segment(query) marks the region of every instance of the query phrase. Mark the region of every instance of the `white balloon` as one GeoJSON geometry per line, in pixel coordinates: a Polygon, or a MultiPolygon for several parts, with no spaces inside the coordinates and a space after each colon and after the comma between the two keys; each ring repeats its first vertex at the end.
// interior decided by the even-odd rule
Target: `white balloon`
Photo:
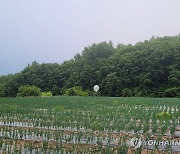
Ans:
{"type": "Polygon", "coordinates": [[[94,86],[94,91],[96,92],[101,88],[97,85],[94,86]]]}

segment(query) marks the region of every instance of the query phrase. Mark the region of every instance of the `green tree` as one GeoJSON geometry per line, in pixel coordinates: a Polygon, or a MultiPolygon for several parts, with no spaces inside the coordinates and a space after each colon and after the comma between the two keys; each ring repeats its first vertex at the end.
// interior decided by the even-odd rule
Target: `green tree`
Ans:
{"type": "Polygon", "coordinates": [[[4,87],[1,83],[0,85],[0,97],[3,97],[4,95],[4,87]]]}
{"type": "Polygon", "coordinates": [[[61,64],[53,63],[55,64],[46,64],[44,63],[40,64],[34,61],[31,65],[29,65],[19,73],[15,75],[4,76],[0,77],[1,91],[1,97],[3,95],[7,97],[15,97],[18,91],[18,87],[22,85],[33,85],[38,87],[44,91],[51,91],[53,95],[60,95],[64,94],[65,90],[78,86],[78,87],[82,87],[82,91],[91,91],[94,85],[97,84],[101,86],[100,94],[104,96],[123,96],[130,95],[129,92],[131,92],[133,96],[146,96],[161,97],[165,96],[174,97],[179,97],[175,89],[180,87],[180,36],[175,36],[173,37],[162,37],[152,38],[143,42],[139,42],[134,45],[128,44],[130,45],[119,44],[114,48],[111,41],[110,43],[104,42],[85,47],[81,54],[75,55],[73,59],[66,61],[61,64]],[[176,94],[172,94],[174,90],[176,94]]]}
{"type": "Polygon", "coordinates": [[[18,96],[19,97],[34,96],[41,96],[41,89],[35,86],[26,85],[24,86],[20,86],[18,89],[17,97],[18,96]]]}

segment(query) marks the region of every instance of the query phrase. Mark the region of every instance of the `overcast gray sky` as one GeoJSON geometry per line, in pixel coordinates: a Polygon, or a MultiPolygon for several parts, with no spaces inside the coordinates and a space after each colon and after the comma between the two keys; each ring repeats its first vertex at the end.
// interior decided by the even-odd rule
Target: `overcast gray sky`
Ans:
{"type": "Polygon", "coordinates": [[[55,62],[60,63],[73,57],[76,53],[80,53],[83,49],[83,48],[92,44],[111,40],[116,46],[118,43],[131,44],[148,39],[152,36],[160,36],[175,35],[180,33],[180,0],[0,0],[0,75],[4,75],[10,73],[15,73],[21,71],[29,63],[35,60],[40,63],[45,62],[55,62]]]}

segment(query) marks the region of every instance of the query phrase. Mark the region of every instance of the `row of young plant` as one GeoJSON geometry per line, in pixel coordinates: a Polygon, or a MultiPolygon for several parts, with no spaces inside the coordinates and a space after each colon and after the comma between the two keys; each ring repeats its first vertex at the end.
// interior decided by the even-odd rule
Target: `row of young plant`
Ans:
{"type": "Polygon", "coordinates": [[[20,140],[37,141],[37,140],[49,143],[50,141],[56,142],[59,144],[68,144],[79,145],[83,144],[94,145],[100,145],[107,147],[111,145],[122,146],[119,142],[121,135],[124,136],[130,134],[136,135],[142,134],[145,136],[156,134],[161,136],[169,130],[172,135],[179,124],[180,120],[179,102],[175,103],[171,103],[171,101],[163,103],[161,102],[154,102],[150,103],[145,101],[140,102],[136,102],[114,99],[116,100],[110,100],[95,98],[86,102],[80,99],[74,98],[70,100],[65,97],[61,99],[57,98],[53,98],[53,102],[50,98],[31,98],[21,99],[17,98],[12,101],[9,98],[9,102],[5,101],[0,103],[0,135],[3,140],[3,145],[6,140],[20,140]]]}
{"type": "Polygon", "coordinates": [[[60,105],[48,110],[46,109],[40,109],[28,108],[28,110],[25,108],[20,108],[15,111],[10,108],[4,109],[0,114],[0,124],[5,125],[25,127],[34,127],[52,129],[67,129],[76,131],[77,130],[82,130],[86,131],[89,130],[93,131],[97,130],[104,131],[114,131],[118,132],[123,131],[141,131],[143,128],[143,132],[147,132],[149,127],[151,127],[154,133],[158,127],[165,127],[169,126],[172,131],[175,126],[179,125],[180,119],[179,110],[177,106],[163,107],[165,106],[154,106],[150,107],[134,106],[121,105],[117,106],[103,106],[98,104],[94,107],[92,107],[87,110],[75,109],[71,110],[67,109],[60,105]],[[163,113],[168,113],[163,116],[157,116],[163,113]]]}
{"type": "Polygon", "coordinates": [[[57,142],[55,148],[47,148],[48,143],[44,141],[41,147],[33,147],[36,146],[32,143],[27,143],[23,146],[19,146],[19,144],[12,144],[12,141],[8,142],[7,140],[5,143],[1,143],[4,142],[0,140],[0,144],[1,148],[0,147],[0,152],[5,153],[19,153],[26,154],[24,153],[37,154],[41,153],[44,154],[52,154],[56,153],[67,154],[75,153],[82,154],[101,153],[113,154],[115,153],[119,154],[120,153],[127,153],[128,149],[129,148],[125,145],[120,146],[116,149],[112,148],[111,146],[107,146],[104,148],[100,147],[96,147],[92,148],[93,147],[88,147],[84,148],[80,146],[72,146],[71,148],[63,147],[63,146],[61,143],[60,146],[57,142]]]}
{"type": "MultiPolygon", "coordinates": [[[[120,150],[126,150],[123,148],[128,147],[128,146],[127,142],[131,139],[128,135],[124,135],[122,136],[116,137],[112,134],[109,134],[109,136],[101,136],[101,134],[98,134],[98,136],[94,136],[96,135],[90,133],[90,134],[77,133],[65,134],[62,132],[52,132],[50,131],[46,132],[38,130],[34,131],[30,130],[24,130],[26,131],[19,129],[12,130],[7,127],[0,130],[0,152],[1,150],[10,151],[16,151],[17,149],[22,150],[20,151],[25,150],[29,151],[33,150],[42,151],[40,150],[46,151],[50,150],[54,151],[59,150],[63,151],[64,148],[66,150],[64,151],[72,152],[72,148],[69,147],[78,147],[78,149],[74,148],[73,150],[81,150],[94,147],[90,150],[97,150],[99,151],[110,148],[112,150],[117,152],[118,148],[120,150]],[[85,149],[83,146],[84,144],[86,147],[85,149]],[[22,142],[26,142],[23,145],[22,142]]],[[[153,150],[159,149],[157,150],[163,149],[164,151],[164,147],[156,146],[153,150]]],[[[157,138],[158,140],[162,140],[163,135],[159,135],[157,138]]],[[[151,139],[150,135],[147,135],[145,139],[146,140],[151,139]]],[[[151,149],[152,151],[152,147],[146,147],[147,150],[151,149]]]]}

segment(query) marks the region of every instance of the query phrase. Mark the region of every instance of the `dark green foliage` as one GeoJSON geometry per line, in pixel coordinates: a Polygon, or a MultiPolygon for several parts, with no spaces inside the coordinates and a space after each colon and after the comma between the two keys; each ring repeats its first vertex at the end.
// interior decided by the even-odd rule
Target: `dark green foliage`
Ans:
{"type": "Polygon", "coordinates": [[[7,97],[16,97],[18,91],[18,87],[21,86],[21,81],[19,77],[21,74],[20,73],[16,76],[11,80],[10,80],[4,84],[4,96],[7,97]]]}
{"type": "Polygon", "coordinates": [[[0,85],[0,97],[3,97],[4,95],[4,87],[1,83],[0,85]]]}
{"type": "Polygon", "coordinates": [[[130,97],[134,96],[134,95],[133,91],[127,88],[126,88],[122,90],[121,95],[124,97],[130,97]]]}
{"type": "Polygon", "coordinates": [[[153,38],[148,41],[140,42],[134,45],[127,45],[119,44],[115,49],[110,41],[109,43],[104,42],[97,44],[93,44],[82,51],[82,54],[75,55],[73,59],[66,61],[61,64],[41,64],[34,62],[23,70],[23,71],[15,75],[4,76],[0,77],[0,96],[10,97],[15,97],[18,91],[18,87],[22,85],[33,85],[38,87],[43,91],[51,91],[53,95],[63,95],[67,89],[71,89],[71,94],[73,87],[82,87],[82,91],[89,90],[87,91],[92,91],[94,85],[98,84],[100,87],[99,95],[108,96],[139,96],[162,97],[179,97],[180,77],[180,36],[175,36],[173,37],[153,38]]]}
{"type": "Polygon", "coordinates": [[[77,86],[70,88],[65,91],[65,95],[68,96],[89,96],[89,92],[87,91],[83,91],[81,87],[77,86]]]}
{"type": "Polygon", "coordinates": [[[61,93],[61,89],[64,85],[65,84],[63,79],[61,77],[60,69],[60,65],[58,64],[40,64],[36,62],[33,62],[32,64],[27,67],[12,80],[8,81],[5,85],[5,93],[4,91],[6,98],[7,96],[11,96],[15,97],[18,91],[18,87],[19,87],[22,85],[33,85],[38,87],[43,91],[50,91],[54,94],[52,95],[57,95],[61,93]]]}
{"type": "Polygon", "coordinates": [[[167,97],[180,97],[180,87],[176,88],[178,87],[174,87],[172,88],[166,89],[164,92],[164,96],[167,97]]]}
{"type": "Polygon", "coordinates": [[[56,95],[60,93],[60,88],[58,87],[62,87],[63,83],[60,74],[60,65],[58,64],[38,64],[37,62],[33,62],[32,65],[31,65],[26,68],[21,72],[21,76],[20,76],[22,84],[25,85],[25,84],[34,85],[38,87],[43,91],[50,91],[54,94],[52,95],[56,95]]]}
{"type": "Polygon", "coordinates": [[[20,86],[18,89],[17,97],[18,96],[19,97],[34,96],[41,96],[41,91],[38,87],[34,86],[24,85],[26,86],[20,86]]]}
{"type": "MultiPolygon", "coordinates": [[[[15,75],[11,74],[10,75],[2,76],[0,76],[0,97],[8,96],[8,95],[6,95],[7,90],[10,94],[11,92],[11,91],[13,87],[9,87],[6,85],[9,81],[9,83],[13,83],[13,81],[16,77],[18,74],[13,74],[15,75]]],[[[10,95],[9,96],[13,96],[14,95],[10,95]]]]}
{"type": "Polygon", "coordinates": [[[9,81],[14,79],[16,75],[17,77],[17,74],[16,74],[11,74],[4,76],[0,76],[0,84],[3,84],[8,82],[9,81]]]}
{"type": "Polygon", "coordinates": [[[180,36],[175,37],[167,37],[154,39],[150,41],[146,41],[142,43],[140,42],[133,46],[131,45],[126,46],[122,45],[116,47],[116,53],[111,56],[108,61],[107,66],[109,73],[106,77],[104,77],[103,87],[100,88],[104,90],[104,95],[113,96],[123,96],[123,93],[118,92],[123,90],[121,89],[127,88],[132,91],[134,91],[133,95],[138,96],[143,96],[164,97],[164,91],[170,87],[180,86],[180,76],[179,72],[180,68],[180,36]]]}

